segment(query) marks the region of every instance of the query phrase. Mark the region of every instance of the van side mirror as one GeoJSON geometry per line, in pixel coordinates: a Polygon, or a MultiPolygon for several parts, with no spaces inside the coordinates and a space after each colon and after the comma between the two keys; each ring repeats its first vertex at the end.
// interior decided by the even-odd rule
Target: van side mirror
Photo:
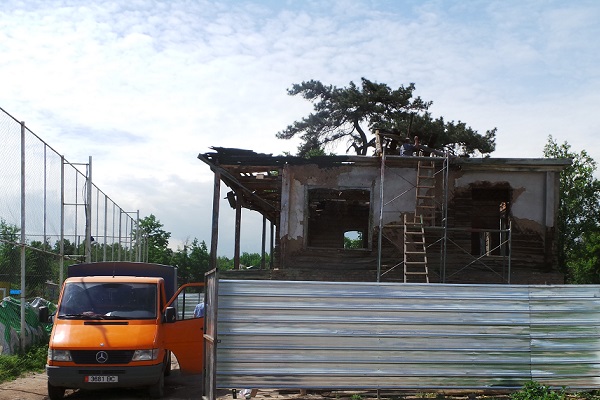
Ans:
{"type": "Polygon", "coordinates": [[[40,306],[38,310],[38,321],[44,323],[48,323],[49,321],[49,310],[47,306],[40,306]]]}
{"type": "Polygon", "coordinates": [[[176,321],[177,317],[176,311],[174,307],[167,307],[165,310],[163,317],[163,322],[170,323],[172,323],[176,321]]]}

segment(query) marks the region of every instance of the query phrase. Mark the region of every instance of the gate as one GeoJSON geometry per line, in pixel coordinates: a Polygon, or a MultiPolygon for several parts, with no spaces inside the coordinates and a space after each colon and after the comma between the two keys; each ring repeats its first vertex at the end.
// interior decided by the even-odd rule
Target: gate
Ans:
{"type": "Polygon", "coordinates": [[[205,400],[216,400],[216,372],[217,328],[217,312],[218,274],[216,269],[205,274],[205,308],[204,331],[204,369],[203,374],[202,397],[205,400]]]}

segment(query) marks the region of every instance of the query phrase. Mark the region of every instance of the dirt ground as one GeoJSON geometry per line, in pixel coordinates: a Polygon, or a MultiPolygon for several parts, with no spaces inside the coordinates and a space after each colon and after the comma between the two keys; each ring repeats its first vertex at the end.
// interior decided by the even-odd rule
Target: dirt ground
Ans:
{"type": "MultiPolygon", "coordinates": [[[[301,392],[297,390],[261,390],[256,393],[252,400],[378,400],[378,395],[377,391],[311,391],[301,392]]],[[[32,373],[15,380],[0,384],[0,400],[47,400],[47,381],[45,373],[32,373]]],[[[435,393],[426,392],[379,391],[379,399],[384,400],[399,400],[434,399],[469,400],[473,399],[490,400],[509,400],[510,396],[506,393],[493,393],[448,391],[435,393]]],[[[171,375],[165,379],[165,393],[164,400],[176,400],[201,399],[202,394],[201,375],[182,375],[175,358],[171,375]]],[[[68,390],[65,395],[65,400],[146,400],[150,398],[145,390],[135,389],[109,389],[94,391],[68,390]]],[[[231,390],[218,390],[218,400],[234,400],[231,390]]],[[[569,400],[591,400],[600,398],[592,396],[569,396],[569,400]]],[[[245,400],[242,395],[237,395],[237,400],[245,400]]]]}
{"type": "MultiPolygon", "coordinates": [[[[469,393],[454,391],[436,392],[419,392],[381,391],[378,396],[377,391],[313,391],[301,392],[297,390],[259,390],[252,400],[393,400],[443,399],[454,400],[510,400],[510,395],[506,393],[487,393],[475,392],[469,393]]],[[[37,373],[28,375],[13,381],[0,384],[0,400],[47,400],[46,389],[46,377],[44,373],[37,373]]],[[[177,368],[165,381],[165,393],[164,400],[201,400],[201,384],[199,375],[182,375],[177,368]]],[[[65,400],[145,400],[150,399],[145,390],[135,389],[111,389],[94,391],[68,390],[65,396],[65,400]]],[[[218,395],[218,400],[234,400],[231,390],[219,390],[218,395]]],[[[585,400],[600,399],[600,397],[570,395],[568,400],[585,400]]],[[[237,395],[237,400],[245,400],[242,395],[237,395]]]]}
{"type": "MultiPolygon", "coordinates": [[[[306,393],[295,390],[259,390],[253,400],[376,400],[378,394],[374,391],[307,391],[306,393]]],[[[0,384],[0,400],[47,400],[46,383],[46,375],[42,373],[33,373],[12,381],[0,384]]],[[[164,400],[176,400],[201,399],[201,381],[199,375],[182,375],[176,368],[165,381],[165,393],[164,400]]],[[[94,391],[68,390],[64,399],[73,400],[93,399],[98,400],[142,400],[150,399],[145,390],[135,389],[110,389],[94,391]]],[[[383,391],[379,393],[382,400],[421,399],[452,399],[456,400],[481,399],[509,400],[508,395],[491,395],[458,393],[408,393],[383,391]]],[[[233,400],[232,390],[219,390],[218,395],[218,400],[233,400]]],[[[237,400],[244,400],[243,396],[237,394],[237,400]]]]}
{"type": "MultiPolygon", "coordinates": [[[[301,392],[297,390],[264,390],[260,389],[252,400],[377,400],[377,391],[313,391],[301,392]]],[[[47,382],[45,373],[32,373],[18,379],[0,384],[0,400],[47,400],[46,384],[47,382]]],[[[165,379],[165,393],[164,400],[176,400],[201,399],[201,377],[197,375],[182,375],[175,364],[171,375],[165,379]]],[[[94,391],[68,390],[64,399],[73,400],[93,399],[98,400],[142,400],[150,399],[145,390],[135,389],[110,389],[94,391]]],[[[451,399],[455,400],[484,399],[508,400],[510,396],[497,394],[495,395],[476,393],[469,394],[465,393],[410,393],[382,391],[379,399],[388,400],[415,399],[451,399]]],[[[231,390],[218,390],[218,400],[234,400],[231,390]]],[[[237,400],[244,400],[243,396],[237,394],[237,400]]]]}

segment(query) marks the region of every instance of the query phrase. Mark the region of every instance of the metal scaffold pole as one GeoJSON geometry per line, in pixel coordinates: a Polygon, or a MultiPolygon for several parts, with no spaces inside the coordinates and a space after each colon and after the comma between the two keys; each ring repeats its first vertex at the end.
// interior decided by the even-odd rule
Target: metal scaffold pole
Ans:
{"type": "Polygon", "coordinates": [[[386,155],[385,150],[385,146],[383,146],[381,157],[380,182],[380,198],[379,221],[378,240],[377,263],[377,274],[376,281],[380,282],[381,277],[382,249],[382,240],[383,220],[384,198],[384,189],[385,167],[385,159],[386,155]]]}

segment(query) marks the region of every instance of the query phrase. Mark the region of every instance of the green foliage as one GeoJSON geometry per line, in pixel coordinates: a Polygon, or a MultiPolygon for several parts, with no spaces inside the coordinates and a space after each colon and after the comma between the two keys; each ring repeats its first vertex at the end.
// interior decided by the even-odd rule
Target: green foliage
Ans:
{"type": "Polygon", "coordinates": [[[557,253],[559,266],[566,275],[568,282],[577,284],[590,283],[600,283],[600,182],[594,176],[596,169],[596,163],[584,150],[579,153],[571,152],[571,146],[566,142],[560,145],[550,136],[544,150],[544,156],[551,158],[567,158],[572,159],[572,164],[564,169],[560,175],[560,197],[557,224],[558,231],[557,246],[557,253]]]}
{"type": "Polygon", "coordinates": [[[234,264],[233,260],[228,258],[224,256],[218,256],[217,259],[217,268],[220,270],[231,270],[234,268],[234,264]]]}
{"type": "MultiPolygon", "coordinates": [[[[257,253],[251,253],[243,252],[240,258],[240,264],[246,267],[246,268],[250,267],[259,268],[261,267],[261,258],[262,260],[261,254],[257,253]]],[[[265,264],[268,265],[269,263],[269,256],[270,255],[266,254],[265,259],[265,264]]]]}
{"type": "Polygon", "coordinates": [[[433,103],[424,101],[419,97],[413,98],[414,84],[392,90],[388,85],[375,83],[362,77],[360,88],[352,82],[345,88],[324,85],[319,81],[312,80],[293,85],[288,91],[288,95],[299,95],[313,103],[314,112],[277,133],[278,138],[287,140],[299,134],[302,141],[298,149],[298,156],[309,156],[315,152],[320,153],[326,147],[343,139],[348,140],[348,150],[352,149],[359,155],[366,155],[368,148],[375,148],[375,139],[368,137],[364,127],[371,131],[378,130],[395,134],[401,137],[419,135],[422,143],[430,147],[440,149],[444,147],[451,149],[459,155],[472,155],[478,152],[484,155],[494,151],[496,129],[489,130],[482,136],[462,122],[445,122],[443,118],[433,119],[427,110],[433,103]]]}
{"type": "Polygon", "coordinates": [[[17,284],[20,271],[20,249],[17,243],[20,243],[20,231],[17,226],[8,224],[4,219],[0,219],[0,269],[3,275],[1,280],[17,284]]]}
{"type": "Polygon", "coordinates": [[[195,237],[191,244],[186,242],[183,247],[178,249],[173,255],[171,264],[177,266],[180,283],[199,282],[204,281],[204,274],[210,270],[210,255],[205,242],[200,242],[195,237]]]}
{"type": "MultiPolygon", "coordinates": [[[[241,268],[246,268],[250,267],[259,268],[261,267],[261,255],[258,253],[251,253],[243,252],[240,256],[240,264],[241,268]]],[[[217,268],[222,271],[227,270],[234,270],[234,260],[224,256],[219,256],[217,259],[217,268]]],[[[270,257],[269,254],[265,254],[265,265],[269,265],[270,261],[270,257]]]]}
{"type": "Polygon", "coordinates": [[[358,231],[358,236],[356,239],[352,239],[348,236],[344,236],[344,248],[347,249],[360,249],[364,248],[363,244],[363,240],[362,233],[358,231]]]}
{"type": "Polygon", "coordinates": [[[577,393],[577,398],[579,399],[592,400],[596,400],[600,399],[600,391],[596,390],[592,390],[594,391],[585,392],[581,392],[577,393]]]}
{"type": "Polygon", "coordinates": [[[352,394],[351,399],[352,400],[362,400],[362,396],[359,394],[352,394]]]}
{"type": "Polygon", "coordinates": [[[511,395],[511,400],[562,400],[566,398],[566,394],[564,388],[557,392],[535,381],[531,381],[526,383],[520,391],[516,392],[511,395]]]}
{"type": "Polygon", "coordinates": [[[48,345],[31,347],[28,351],[22,354],[12,355],[0,355],[0,382],[3,382],[17,378],[24,373],[33,371],[38,372],[42,372],[45,367],[47,357],[48,345]]]}
{"type": "Polygon", "coordinates": [[[152,213],[151,215],[140,220],[139,225],[148,243],[148,263],[170,264],[173,254],[172,250],[168,246],[171,233],[164,230],[163,225],[152,213]]]}

